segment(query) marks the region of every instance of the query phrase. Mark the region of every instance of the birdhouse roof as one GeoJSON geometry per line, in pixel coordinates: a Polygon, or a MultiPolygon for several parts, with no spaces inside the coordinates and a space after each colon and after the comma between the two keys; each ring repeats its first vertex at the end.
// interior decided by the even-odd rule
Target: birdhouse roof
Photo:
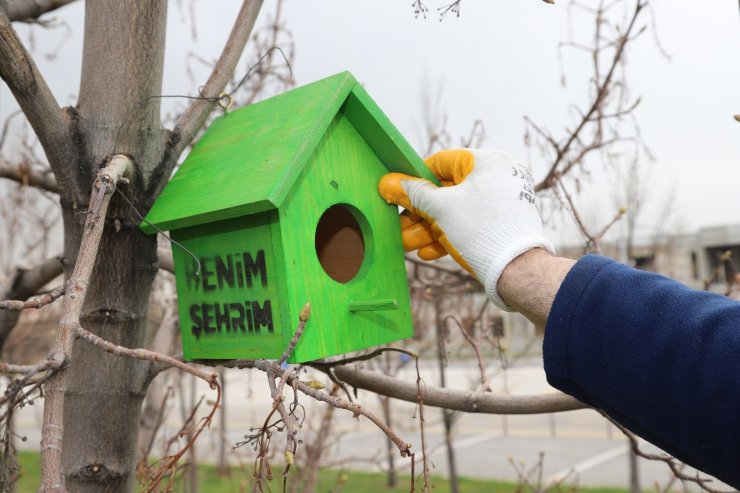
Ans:
{"type": "Polygon", "coordinates": [[[346,116],[370,147],[390,171],[402,172],[436,181],[417,154],[350,73],[344,72],[225,114],[214,121],[200,139],[158,198],[140,227],[146,233],[155,233],[152,223],[162,230],[173,230],[260,212],[280,207],[334,118],[340,112],[346,116]]]}

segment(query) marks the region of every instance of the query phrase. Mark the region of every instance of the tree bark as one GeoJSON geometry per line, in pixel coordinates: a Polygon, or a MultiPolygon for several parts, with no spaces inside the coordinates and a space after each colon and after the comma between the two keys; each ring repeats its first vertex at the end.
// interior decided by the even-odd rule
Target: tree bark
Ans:
{"type": "MultiPolygon", "coordinates": [[[[70,279],[83,236],[93,180],[114,154],[123,155],[133,163],[133,173],[124,193],[140,213],[145,214],[168,179],[178,158],[207,118],[214,103],[195,102],[173,132],[163,129],[160,120],[160,99],[163,70],[167,0],[96,0],[85,3],[85,28],[82,69],[78,103],[74,108],[61,109],[5,13],[9,6],[28,7],[35,2],[0,0],[0,76],[7,84],[35,132],[51,166],[60,197],[64,230],[65,278],[70,279]]],[[[141,404],[152,375],[152,363],[103,353],[100,349],[79,340],[68,349],[73,322],[116,345],[132,348],[143,346],[150,288],[158,266],[155,237],[144,236],[138,228],[139,216],[123,198],[113,195],[103,225],[102,234],[89,283],[75,287],[79,303],[61,332],[59,357],[70,363],[48,386],[45,407],[51,426],[44,426],[46,462],[46,490],[122,492],[133,491],[137,432],[141,404]]],[[[253,27],[263,0],[245,0],[217,65],[207,83],[208,94],[219,95],[229,81],[253,27]]],[[[41,8],[55,3],[41,0],[35,6],[41,8]]]]}
{"type": "MultiPolygon", "coordinates": [[[[91,205],[85,218],[84,230],[74,268],[65,285],[65,295],[62,306],[62,311],[49,359],[67,365],[71,359],[74,336],[78,329],[87,293],[98,254],[98,250],[105,226],[107,211],[118,180],[124,175],[129,175],[132,169],[131,160],[127,157],[118,155],[113,157],[110,164],[100,172],[91,195],[91,205]]],[[[41,449],[41,491],[48,493],[66,493],[63,463],[65,424],[64,420],[67,383],[67,373],[62,366],[50,378],[45,385],[45,400],[43,414],[41,449]]],[[[100,467],[96,464],[93,468],[97,471],[100,467]]]]}
{"type": "MultiPolygon", "coordinates": [[[[447,455],[448,469],[450,489],[451,493],[459,493],[459,485],[452,432],[454,421],[454,411],[443,408],[441,410],[444,429],[444,441],[447,455]]],[[[441,315],[440,301],[439,294],[436,292],[434,304],[436,326],[437,348],[437,356],[439,368],[440,380],[440,388],[446,388],[446,356],[445,343],[446,337],[443,317],[441,315]]]]}
{"type": "MultiPolygon", "coordinates": [[[[144,201],[144,190],[152,170],[163,154],[165,132],[160,126],[159,99],[143,99],[161,93],[167,4],[164,0],[97,0],[85,4],[85,32],[80,92],[77,110],[73,112],[77,181],[85,183],[114,152],[129,155],[135,164],[135,172],[125,193],[138,208],[144,201]]],[[[64,407],[63,464],[66,486],[69,492],[130,492],[135,486],[134,470],[140,409],[149,379],[147,363],[106,353],[78,339],[73,346],[70,365],[67,371],[64,407]]],[[[144,235],[138,228],[138,217],[120,197],[114,196],[110,206],[87,296],[79,320],[85,329],[115,344],[132,348],[143,347],[150,289],[157,270],[156,238],[144,235]]],[[[86,197],[77,197],[62,202],[66,256],[73,259],[82,235],[86,197]]]]}
{"type": "Polygon", "coordinates": [[[0,9],[4,11],[11,21],[35,19],[46,13],[51,12],[76,0],[0,0],[0,9]]]}

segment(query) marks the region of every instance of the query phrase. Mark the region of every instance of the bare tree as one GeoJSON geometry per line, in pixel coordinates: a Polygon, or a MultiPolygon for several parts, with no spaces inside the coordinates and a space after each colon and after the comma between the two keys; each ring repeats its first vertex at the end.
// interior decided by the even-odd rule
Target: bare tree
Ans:
{"type": "Polygon", "coordinates": [[[161,94],[167,6],[163,1],[103,1],[86,3],[83,61],[77,106],[61,108],[11,24],[5,10],[0,11],[0,76],[10,89],[43,148],[58,190],[64,228],[64,268],[68,289],[82,289],[75,299],[85,303],[67,312],[57,331],[56,356],[67,369],[56,373],[47,384],[42,452],[43,491],[106,491],[130,491],[133,487],[138,418],[144,393],[153,375],[153,363],[107,354],[79,339],[74,340],[74,323],[116,345],[137,349],[143,345],[150,287],[158,267],[156,240],[139,232],[137,210],[146,212],[166,183],[179,158],[208,117],[228,83],[251,32],[262,1],[246,1],[237,16],[224,51],[202,91],[204,97],[194,101],[170,130],[160,124],[160,100],[154,96],[161,94]],[[98,204],[90,203],[90,194],[97,172],[116,156],[127,156],[125,169],[128,182],[121,193],[127,197],[106,195],[111,205],[102,218],[99,245],[93,245],[90,262],[91,271],[82,288],[69,285],[86,228],[87,210],[94,210],[98,204]]]}

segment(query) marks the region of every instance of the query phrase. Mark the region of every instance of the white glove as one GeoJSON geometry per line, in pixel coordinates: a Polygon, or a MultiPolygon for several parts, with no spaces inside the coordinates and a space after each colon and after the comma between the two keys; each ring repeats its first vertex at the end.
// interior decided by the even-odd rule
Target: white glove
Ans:
{"type": "Polygon", "coordinates": [[[406,251],[417,250],[421,259],[430,260],[449,254],[483,284],[490,299],[503,310],[511,310],[500,297],[496,288],[499,277],[505,268],[514,258],[533,248],[540,247],[554,255],[554,248],[548,239],[544,237],[542,224],[534,193],[531,173],[527,167],[518,163],[505,151],[458,149],[442,151],[427,158],[425,163],[445,187],[440,188],[426,180],[398,173],[384,175],[379,184],[379,192],[386,201],[400,205],[406,209],[401,218],[403,243],[406,251]]]}

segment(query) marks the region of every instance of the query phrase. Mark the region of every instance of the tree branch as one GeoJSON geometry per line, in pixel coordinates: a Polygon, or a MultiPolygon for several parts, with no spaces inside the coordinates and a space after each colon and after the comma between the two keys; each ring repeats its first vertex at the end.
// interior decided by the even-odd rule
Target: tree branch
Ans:
{"type": "Polygon", "coordinates": [[[4,11],[10,21],[21,21],[29,19],[35,19],[46,13],[50,12],[69,4],[76,0],[0,0],[0,10],[4,11]]]}
{"type": "Polygon", "coordinates": [[[34,374],[49,370],[56,370],[62,367],[64,360],[51,357],[40,361],[32,365],[17,365],[5,363],[0,361],[0,373],[5,374],[15,374],[34,375],[34,374]]]}
{"type": "Polygon", "coordinates": [[[50,174],[42,174],[34,171],[27,166],[13,166],[0,158],[0,178],[5,178],[19,183],[25,186],[30,186],[58,194],[58,187],[54,176],[50,174]]]}
{"type": "Polygon", "coordinates": [[[159,268],[170,273],[174,274],[174,265],[173,256],[171,250],[167,248],[163,247],[159,247],[157,251],[158,258],[159,262],[159,268]]]}
{"type": "MultiPolygon", "coordinates": [[[[466,412],[490,414],[536,414],[566,411],[587,408],[587,405],[565,394],[548,394],[516,396],[457,390],[426,386],[423,398],[424,405],[466,412]]],[[[337,366],[332,368],[336,375],[349,385],[394,398],[414,403],[418,402],[417,382],[409,382],[352,366],[337,366]]],[[[261,360],[197,360],[199,364],[232,368],[256,368],[264,371],[268,371],[268,365],[261,360]]],[[[324,365],[313,363],[311,365],[323,371],[324,365]]],[[[289,379],[287,383],[291,384],[293,380],[289,379]]]]}
{"type": "MultiPolygon", "coordinates": [[[[411,445],[404,441],[379,418],[359,404],[347,401],[313,387],[307,383],[300,380],[293,374],[286,377],[286,383],[301,392],[319,401],[325,402],[334,407],[351,411],[356,417],[360,415],[364,416],[376,425],[397,447],[402,457],[412,456],[411,445]]],[[[257,369],[275,375],[282,375],[282,368],[274,361],[262,359],[258,360],[197,360],[196,363],[213,366],[221,366],[229,368],[249,369],[257,369]]],[[[412,402],[418,402],[415,398],[412,402]]]]}
{"type": "Polygon", "coordinates": [[[25,309],[32,308],[39,309],[53,302],[64,294],[64,286],[59,286],[53,290],[39,297],[36,297],[25,301],[17,300],[8,300],[0,301],[0,310],[6,310],[21,311],[25,309]]]}
{"type": "MultiPolygon", "coordinates": [[[[60,354],[68,359],[71,354],[72,345],[97,254],[111,197],[119,180],[128,181],[123,175],[128,175],[133,169],[133,164],[127,156],[115,155],[106,167],[100,170],[94,183],[90,201],[90,206],[74,270],[67,284],[67,296],[65,296],[52,353],[60,354]]],[[[63,413],[66,371],[57,371],[46,385],[41,444],[41,490],[47,493],[64,493],[65,489],[62,462],[63,413]]]]}
{"type": "Polygon", "coordinates": [[[310,304],[307,302],[302,309],[299,315],[299,322],[295,332],[284,352],[276,364],[282,365],[290,356],[303,333],[306,323],[310,317],[311,310],[310,309],[310,304]]]}
{"type": "Polygon", "coordinates": [[[60,189],[74,191],[76,187],[72,169],[69,165],[67,158],[72,155],[68,121],[66,114],[59,106],[47,84],[38,70],[30,55],[21,42],[4,10],[0,9],[0,76],[8,86],[33,129],[46,153],[60,189]]]}
{"type": "Polygon", "coordinates": [[[47,260],[30,270],[20,269],[19,268],[8,284],[0,293],[4,298],[25,299],[37,293],[40,289],[62,273],[62,263],[59,256],[47,260]]]}
{"type": "MultiPolygon", "coordinates": [[[[586,125],[594,119],[595,113],[600,115],[603,110],[602,105],[610,92],[610,86],[617,68],[622,59],[625,47],[630,39],[629,37],[641,12],[645,6],[642,0],[638,0],[625,33],[619,39],[608,71],[602,82],[598,85],[594,99],[588,111],[584,114],[576,127],[570,134],[563,145],[559,145],[552,138],[547,137],[548,142],[556,149],[556,156],[547,174],[535,187],[535,192],[553,187],[560,173],[558,168],[586,125]]],[[[546,135],[540,131],[540,135],[546,135]]]]}
{"type": "Polygon", "coordinates": [[[210,385],[212,389],[216,387],[218,375],[214,372],[206,372],[194,366],[185,363],[177,359],[158,352],[139,348],[133,349],[114,344],[84,329],[79,324],[75,326],[75,336],[81,339],[97,348],[109,353],[119,356],[158,363],[160,362],[169,367],[174,367],[203,380],[210,385]]]}
{"type": "MultiPolygon", "coordinates": [[[[222,52],[211,73],[208,80],[201,90],[202,95],[217,97],[221,94],[229,81],[240,58],[251,33],[262,4],[264,0],[245,0],[238,14],[231,32],[222,52]]],[[[215,107],[216,101],[195,100],[185,112],[179,118],[173,131],[177,137],[167,164],[167,169],[163,170],[163,176],[169,176],[180,155],[192,141],[199,130],[205,122],[208,116],[215,107]]]]}
{"type": "MultiPolygon", "coordinates": [[[[40,289],[62,273],[62,263],[58,257],[44,261],[44,262],[30,270],[18,269],[5,286],[0,289],[0,299],[26,300],[29,297],[37,293],[40,289]]],[[[0,350],[3,346],[5,341],[12,330],[16,325],[21,312],[13,310],[0,310],[0,350]]]]}
{"type": "Polygon", "coordinates": [[[711,477],[703,477],[698,474],[694,475],[689,475],[682,472],[683,464],[675,458],[668,454],[664,453],[651,453],[643,451],[640,447],[640,443],[638,437],[625,427],[603,411],[597,410],[601,415],[619,429],[627,438],[630,443],[630,447],[636,455],[647,460],[663,462],[669,467],[675,478],[684,483],[689,482],[698,485],[701,489],[710,493],[731,493],[738,490],[724,490],[713,488],[711,483],[715,482],[711,477]]]}
{"type": "MultiPolygon", "coordinates": [[[[423,405],[473,413],[506,414],[535,414],[573,410],[589,407],[575,399],[564,394],[548,394],[516,396],[457,390],[426,386],[423,405]]],[[[418,401],[416,383],[406,381],[350,366],[334,368],[335,375],[349,385],[387,396],[414,403],[418,401]]]]}

